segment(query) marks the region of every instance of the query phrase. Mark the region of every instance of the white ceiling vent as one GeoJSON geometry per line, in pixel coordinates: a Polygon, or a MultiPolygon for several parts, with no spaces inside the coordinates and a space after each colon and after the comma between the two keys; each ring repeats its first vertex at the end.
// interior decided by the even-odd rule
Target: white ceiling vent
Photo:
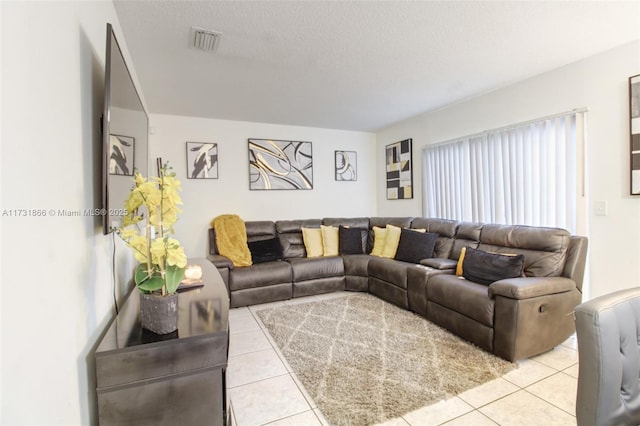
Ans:
{"type": "Polygon", "coordinates": [[[201,50],[208,51],[212,52],[216,50],[223,33],[210,30],[200,29],[202,28],[191,27],[191,47],[201,50]]]}

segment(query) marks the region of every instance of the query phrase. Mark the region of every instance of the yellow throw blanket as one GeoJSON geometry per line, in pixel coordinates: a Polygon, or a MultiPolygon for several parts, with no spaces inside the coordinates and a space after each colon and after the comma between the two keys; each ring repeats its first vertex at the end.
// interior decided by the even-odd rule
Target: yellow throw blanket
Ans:
{"type": "Polygon", "coordinates": [[[215,231],[216,235],[216,243],[219,253],[232,261],[234,265],[239,267],[252,265],[252,261],[251,254],[248,247],[246,229],[244,221],[237,215],[226,214],[214,218],[211,224],[215,231]]]}

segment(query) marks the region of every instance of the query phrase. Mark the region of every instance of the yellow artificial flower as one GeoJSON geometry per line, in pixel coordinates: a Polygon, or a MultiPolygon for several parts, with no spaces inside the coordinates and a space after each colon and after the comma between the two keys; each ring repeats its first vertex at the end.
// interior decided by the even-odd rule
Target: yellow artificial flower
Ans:
{"type": "Polygon", "coordinates": [[[154,182],[145,182],[136,187],[132,192],[138,192],[143,199],[143,203],[147,206],[152,205],[156,205],[160,204],[161,197],[161,193],[159,189],[154,182]]]}
{"type": "Polygon", "coordinates": [[[163,189],[168,195],[173,196],[175,195],[179,199],[178,193],[182,190],[181,186],[181,182],[175,178],[175,174],[163,177],[162,182],[163,189]]]}
{"type": "Polygon", "coordinates": [[[127,198],[125,202],[125,208],[127,212],[131,215],[143,204],[144,200],[140,193],[138,191],[132,190],[127,198]]]}
{"type": "Polygon", "coordinates": [[[134,179],[136,186],[140,186],[139,185],[146,182],[146,178],[144,178],[140,172],[135,172],[134,179]]]}
{"type": "Polygon", "coordinates": [[[170,228],[177,220],[177,213],[176,209],[168,209],[163,212],[162,219],[162,224],[166,230],[167,229],[170,228]]]}
{"type": "Polygon", "coordinates": [[[167,256],[166,260],[168,265],[174,265],[178,267],[182,268],[186,267],[187,262],[187,258],[184,252],[184,250],[176,239],[168,238],[166,246],[167,248],[167,256]]]}
{"type": "Polygon", "coordinates": [[[121,229],[119,233],[120,237],[124,240],[127,241],[136,236],[138,236],[138,232],[134,229],[128,228],[130,229],[121,229]]]}
{"type": "Polygon", "coordinates": [[[165,242],[163,238],[157,238],[152,241],[149,250],[151,254],[152,262],[153,264],[160,265],[163,270],[164,268],[164,260],[166,253],[165,242]]]}
{"type": "Polygon", "coordinates": [[[125,227],[128,226],[133,225],[141,221],[144,218],[140,215],[136,215],[132,213],[125,216],[124,216],[122,225],[125,227]]]}
{"type": "Polygon", "coordinates": [[[133,248],[135,258],[141,263],[148,263],[147,237],[143,235],[136,235],[131,238],[127,243],[129,247],[133,248]]]}
{"type": "MultiPolygon", "coordinates": [[[[168,266],[180,268],[186,267],[187,258],[178,240],[169,237],[174,231],[173,225],[178,221],[178,215],[183,212],[178,206],[183,204],[180,196],[181,184],[174,174],[169,172],[169,167],[166,165],[161,168],[160,176],[147,179],[136,171],[134,175],[134,185],[125,202],[125,207],[128,213],[123,218],[122,227],[118,230],[118,234],[129,247],[133,249],[136,260],[142,263],[147,264],[155,271],[163,271],[161,276],[165,279],[164,272],[168,266]],[[146,225],[141,235],[136,227],[126,228],[138,223],[146,219],[146,225]],[[155,227],[157,238],[150,239],[150,226],[155,227]]],[[[174,291],[174,282],[165,281],[165,285],[174,291]]]]}

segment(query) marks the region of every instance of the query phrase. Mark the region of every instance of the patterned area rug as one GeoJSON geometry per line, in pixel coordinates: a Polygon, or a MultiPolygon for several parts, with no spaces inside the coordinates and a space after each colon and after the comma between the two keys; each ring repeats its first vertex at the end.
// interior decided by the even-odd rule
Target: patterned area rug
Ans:
{"type": "Polygon", "coordinates": [[[295,372],[328,421],[333,425],[370,425],[397,417],[421,407],[446,399],[500,376],[514,368],[516,364],[505,361],[465,341],[418,316],[367,294],[354,294],[326,300],[259,311],[258,314],[295,372]]]}

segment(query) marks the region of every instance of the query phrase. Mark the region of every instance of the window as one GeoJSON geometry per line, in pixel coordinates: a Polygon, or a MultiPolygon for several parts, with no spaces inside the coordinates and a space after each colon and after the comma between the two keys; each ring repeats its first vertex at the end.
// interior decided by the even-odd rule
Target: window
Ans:
{"type": "Polygon", "coordinates": [[[575,233],[578,227],[577,207],[579,198],[583,196],[583,165],[586,110],[580,110],[464,137],[440,144],[423,147],[423,211],[425,216],[467,221],[561,227],[575,233]]]}

